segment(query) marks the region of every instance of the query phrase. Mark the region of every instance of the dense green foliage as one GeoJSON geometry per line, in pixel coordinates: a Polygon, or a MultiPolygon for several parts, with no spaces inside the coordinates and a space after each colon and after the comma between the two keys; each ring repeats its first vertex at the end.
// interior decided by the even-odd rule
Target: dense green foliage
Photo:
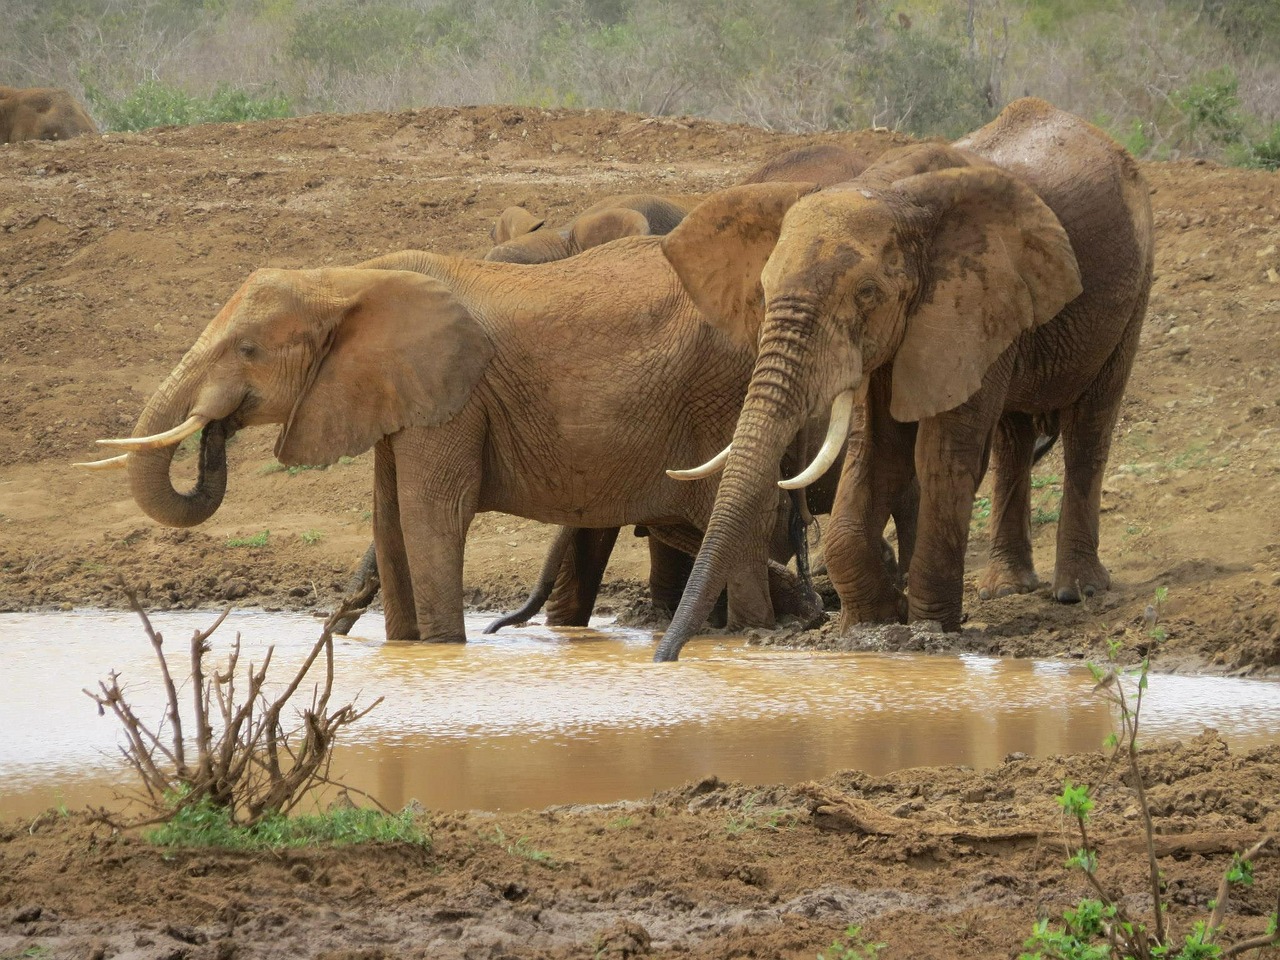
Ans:
{"type": "Polygon", "coordinates": [[[377,810],[349,808],[337,809],[322,815],[287,817],[279,815],[268,816],[249,826],[234,823],[228,810],[207,800],[179,808],[170,820],[146,835],[148,840],[156,845],[174,847],[211,847],[258,850],[321,845],[342,845],[367,842],[404,843],[429,847],[430,840],[415,823],[413,813],[407,809],[398,814],[385,814],[377,810]]]}
{"type": "Polygon", "coordinates": [[[922,135],[956,136],[981,124],[1012,98],[1031,93],[1101,123],[1140,155],[1158,158],[1197,155],[1274,168],[1280,160],[1280,3],[1270,0],[900,0],[358,0],[47,0],[0,0],[0,19],[13,25],[0,38],[7,83],[54,84],[85,92],[99,121],[110,130],[220,119],[238,120],[316,110],[398,109],[408,106],[510,102],[542,106],[609,107],[654,114],[690,114],[798,131],[878,125],[922,135]]]}

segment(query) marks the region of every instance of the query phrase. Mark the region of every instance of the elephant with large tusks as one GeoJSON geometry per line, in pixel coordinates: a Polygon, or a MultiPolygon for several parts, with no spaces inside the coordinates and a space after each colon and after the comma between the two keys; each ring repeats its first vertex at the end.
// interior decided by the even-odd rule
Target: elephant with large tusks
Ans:
{"type": "Polygon", "coordinates": [[[1099,497],[1113,429],[1135,355],[1153,278],[1153,230],[1148,188],[1131,156],[1097,128],[1036,98],[1013,102],[992,123],[952,145],[921,144],[886,153],[851,182],[824,190],[797,184],[737,187],[704,201],[663,242],[664,251],[706,318],[735,342],[757,353],[706,535],[679,608],[655,656],[671,661],[701,624],[776,485],[776,460],[801,423],[818,410],[835,409],[829,441],[801,482],[837,458],[855,408],[861,421],[851,440],[824,545],[828,571],[841,600],[843,622],[931,620],[954,632],[962,620],[964,562],[973,498],[991,457],[995,466],[990,560],[980,582],[986,596],[1036,587],[1030,537],[1030,475],[1038,425],[1050,424],[1061,436],[1065,471],[1052,595],[1064,603],[1109,587],[1109,576],[1098,555],[1099,497]],[[919,483],[918,513],[905,597],[882,563],[881,538],[890,512],[911,485],[919,483]]]}
{"type": "MultiPolygon", "coordinates": [[[[572,527],[643,524],[675,549],[695,553],[714,498],[714,482],[683,483],[666,477],[665,466],[704,461],[727,444],[750,370],[750,352],[703,323],[663,255],[658,238],[632,238],[592,250],[570,260],[530,267],[408,252],[378,258],[357,268],[256,271],[230,300],[147,403],[131,437],[107,443],[126,452],[132,494],[142,510],[163,524],[189,527],[210,518],[222,501],[228,479],[223,444],[235,431],[255,425],[280,424],[276,455],[284,464],[322,464],[375,448],[374,535],[389,639],[463,641],[462,560],[466,531],[476,511],[496,510],[572,527]],[[174,490],[168,471],[177,443],[201,429],[200,476],[190,492],[174,490]]],[[[782,495],[775,493],[768,520],[734,560],[728,580],[731,625],[770,625],[775,617],[772,593],[795,577],[768,560],[768,535],[782,495]]]]}

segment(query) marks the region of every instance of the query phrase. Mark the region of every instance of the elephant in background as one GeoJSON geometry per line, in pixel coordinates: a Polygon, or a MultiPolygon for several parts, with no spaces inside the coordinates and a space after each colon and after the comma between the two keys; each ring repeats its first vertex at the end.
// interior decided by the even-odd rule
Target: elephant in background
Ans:
{"type": "Polygon", "coordinates": [[[97,134],[98,130],[93,120],[79,103],[64,90],[55,88],[17,88],[0,86],[0,144],[34,139],[47,140],[64,140],[84,134],[97,134]]]}
{"type": "Polygon", "coordinates": [[[567,224],[558,228],[546,228],[543,221],[520,207],[509,207],[500,216],[490,233],[495,245],[484,258],[491,261],[531,264],[548,262],[574,256],[583,251],[627,236],[664,235],[678,225],[693,204],[651,194],[629,194],[606,198],[590,206],[567,224]]]}
{"type": "MultiPolygon", "coordinates": [[[[979,583],[987,596],[1036,587],[1030,537],[1030,473],[1038,427],[1060,433],[1065,469],[1052,596],[1066,603],[1108,587],[1109,575],[1098,556],[1099,497],[1112,434],[1144,319],[1153,273],[1153,225],[1147,186],[1131,156],[1097,127],[1031,97],[1011,103],[992,123],[952,145],[921,144],[886,153],[853,182],[831,189],[763,184],[732,189],[707,200],[662,242],[664,251],[704,315],[737,344],[757,350],[755,365],[703,543],[682,602],[655,656],[673,661],[713,604],[741,543],[773,496],[777,458],[802,420],[833,405],[863,418],[850,442],[825,544],[828,571],[841,600],[843,622],[931,620],[954,632],[962,620],[964,561],[973,497],[991,458],[995,465],[990,559],[979,583]],[[881,537],[891,510],[912,484],[918,484],[918,513],[905,598],[881,561],[881,537]]],[[[836,426],[813,468],[834,460],[845,431],[836,426]]]]}
{"type": "MultiPolygon", "coordinates": [[[[496,510],[554,524],[607,527],[642,523],[671,547],[694,554],[714,501],[714,482],[678,483],[664,475],[667,465],[702,462],[726,445],[748,376],[751,354],[704,323],[664,257],[658,238],[632,238],[535,268],[410,251],[379,258],[358,268],[256,271],[226,304],[146,405],[130,438],[108,443],[125,451],[134,501],[151,517],[170,526],[193,526],[211,517],[226,489],[225,441],[237,431],[254,425],[280,424],[276,456],[284,464],[322,464],[375,449],[374,531],[389,640],[463,641],[462,562],[466,531],[475,512],[496,510]],[[190,492],[174,490],[168,470],[178,443],[200,430],[199,478],[190,492]]],[[[769,625],[774,620],[770,581],[795,577],[767,564],[768,543],[747,543],[729,578],[729,617],[733,625],[769,625]]]]}

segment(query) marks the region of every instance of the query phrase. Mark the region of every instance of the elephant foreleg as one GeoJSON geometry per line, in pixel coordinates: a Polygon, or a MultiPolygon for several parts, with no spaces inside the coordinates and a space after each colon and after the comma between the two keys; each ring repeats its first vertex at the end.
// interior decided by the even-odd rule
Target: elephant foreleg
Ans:
{"type": "Polygon", "coordinates": [[[649,540],[650,569],[649,582],[651,602],[654,608],[671,615],[677,609],[693,565],[693,555],[665,543],[651,533],[649,540]]]}
{"type": "Polygon", "coordinates": [[[994,483],[991,510],[991,544],[987,566],[979,581],[979,596],[983,599],[1033,591],[1039,584],[1032,555],[1030,513],[1030,474],[1036,447],[1037,431],[1031,415],[1023,413],[1006,413],[997,424],[993,443],[994,483]]]}
{"type": "MultiPolygon", "coordinates": [[[[388,438],[395,448],[400,527],[412,593],[418,640],[432,642],[466,642],[462,578],[465,538],[478,503],[480,448],[484,434],[480,428],[468,430],[463,411],[450,425],[457,424],[457,433],[406,429],[388,438]]],[[[388,570],[380,549],[378,564],[386,577],[388,570]]]]}
{"type": "Polygon", "coordinates": [[[1061,602],[1074,602],[1110,588],[1110,575],[1098,556],[1101,490],[1113,435],[1123,394],[1135,356],[1146,304],[1144,297],[1119,343],[1095,379],[1074,404],[1061,412],[1060,422],[1064,464],[1063,493],[1057,539],[1053,594],[1061,602]]]}
{"type": "Polygon", "coordinates": [[[389,440],[384,439],[375,446],[374,497],[373,511],[374,543],[383,597],[386,638],[390,640],[419,640],[417,618],[401,521],[395,452],[389,440]]]}
{"type": "Polygon", "coordinates": [[[965,405],[919,423],[916,447],[916,467],[920,482],[920,516],[915,548],[909,572],[909,621],[938,621],[946,632],[957,632],[962,622],[965,556],[974,497],[985,470],[991,432],[1000,413],[978,395],[965,405]]]}
{"type": "MultiPolygon", "coordinates": [[[[855,409],[855,419],[824,542],[824,557],[830,578],[840,598],[844,627],[861,622],[896,622],[905,618],[907,611],[896,569],[886,562],[883,535],[890,515],[897,509],[914,520],[914,464],[912,459],[916,425],[896,423],[888,414],[889,378],[874,375],[866,402],[855,409]]],[[[899,531],[899,544],[909,556],[915,533],[899,531]]]]}

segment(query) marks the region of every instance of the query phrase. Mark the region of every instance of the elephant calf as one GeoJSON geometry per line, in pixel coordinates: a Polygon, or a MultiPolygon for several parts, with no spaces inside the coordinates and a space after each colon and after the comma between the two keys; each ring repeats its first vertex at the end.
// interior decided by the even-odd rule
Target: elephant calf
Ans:
{"type": "Polygon", "coordinates": [[[51,140],[63,140],[84,134],[97,134],[97,127],[82,106],[64,90],[53,88],[17,88],[0,86],[0,144],[34,139],[51,140]]]}

